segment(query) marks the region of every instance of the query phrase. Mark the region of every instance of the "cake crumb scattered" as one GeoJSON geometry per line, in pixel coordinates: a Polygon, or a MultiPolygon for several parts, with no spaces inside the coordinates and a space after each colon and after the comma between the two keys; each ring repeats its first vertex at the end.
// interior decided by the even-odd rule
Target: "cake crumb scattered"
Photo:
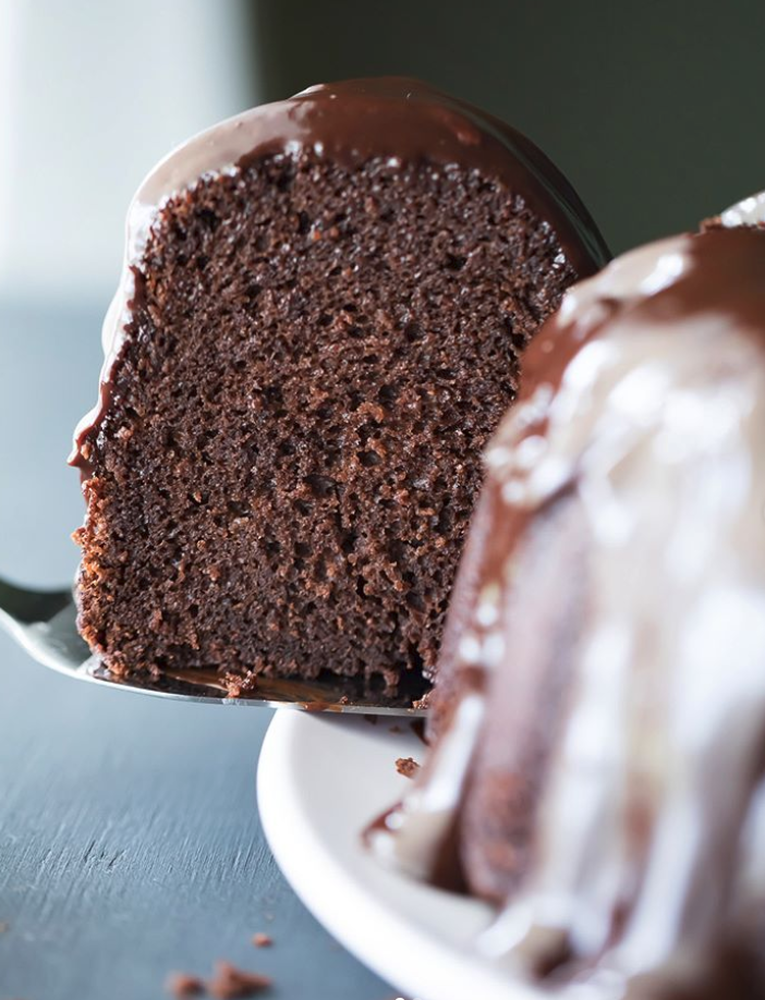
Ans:
{"type": "Polygon", "coordinates": [[[0,934],[7,932],[10,928],[10,923],[7,921],[0,921],[0,934]]]}
{"type": "Polygon", "coordinates": [[[205,985],[202,979],[196,976],[184,973],[172,973],[168,978],[166,985],[167,992],[178,998],[182,998],[202,995],[205,991],[205,985]]]}
{"type": "Polygon", "coordinates": [[[269,977],[240,970],[227,961],[219,960],[216,964],[216,975],[207,984],[208,993],[219,1000],[238,1000],[238,998],[247,998],[270,988],[272,981],[269,977]]]}
{"type": "Polygon", "coordinates": [[[400,726],[396,724],[393,725],[389,727],[389,732],[397,734],[402,732],[402,730],[400,726]]]}
{"type": "Polygon", "coordinates": [[[398,758],[395,763],[397,772],[407,778],[413,778],[419,769],[420,765],[411,757],[405,758],[398,758]]]}
{"type": "Polygon", "coordinates": [[[265,933],[261,932],[258,932],[253,935],[252,940],[253,945],[258,948],[269,947],[274,943],[272,937],[265,933]]]}

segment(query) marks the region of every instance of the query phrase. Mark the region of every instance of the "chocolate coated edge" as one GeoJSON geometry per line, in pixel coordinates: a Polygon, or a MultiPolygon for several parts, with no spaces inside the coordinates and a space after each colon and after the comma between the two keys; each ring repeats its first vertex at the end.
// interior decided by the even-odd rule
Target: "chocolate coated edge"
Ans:
{"type": "MultiPolygon", "coordinates": [[[[152,192],[152,177],[158,178],[157,211],[161,210],[163,180],[176,175],[181,182],[174,195],[210,174],[204,171],[189,182],[179,164],[186,149],[200,144],[208,150],[215,145],[216,133],[226,135],[225,150],[242,141],[249,150],[237,158],[234,165],[242,169],[261,157],[280,153],[291,155],[306,147],[353,168],[374,157],[394,157],[406,162],[449,164],[479,171],[482,176],[502,182],[555,231],[566,257],[581,278],[598,271],[611,256],[592,218],[566,179],[536,146],[510,126],[419,81],[396,76],[316,86],[285,101],[254,109],[209,130],[183,146],[161,163],[143,184],[143,192],[152,192]],[[246,133],[239,139],[232,138],[241,125],[246,133]]],[[[69,464],[79,468],[85,481],[94,471],[83,447],[101,425],[110,404],[111,369],[116,355],[102,373],[98,406],[79,426],[69,464]]],[[[128,261],[140,290],[140,261],[128,261]]],[[[128,300],[124,331],[131,322],[134,302],[128,300]]],[[[220,163],[221,171],[232,164],[220,163]]]]}

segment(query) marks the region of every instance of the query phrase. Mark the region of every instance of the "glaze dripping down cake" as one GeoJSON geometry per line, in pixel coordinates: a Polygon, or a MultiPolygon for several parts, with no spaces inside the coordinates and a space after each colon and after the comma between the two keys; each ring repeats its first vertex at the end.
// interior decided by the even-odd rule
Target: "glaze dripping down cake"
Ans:
{"type": "Polygon", "coordinates": [[[487,475],[454,591],[433,698],[432,749],[408,796],[366,833],[373,851],[414,875],[465,890],[498,904],[500,915],[480,946],[518,972],[557,987],[576,982],[579,997],[639,1000],[754,1000],[765,995],[765,527],[765,229],[757,228],[755,200],[749,200],[695,234],[680,236],[631,252],[568,292],[558,313],[543,327],[525,357],[520,398],[485,451],[487,475]]]}
{"type": "Polygon", "coordinates": [[[413,80],[388,79],[315,87],[287,101],[249,111],[195,138],[167,158],[145,181],[130,208],[125,275],[104,326],[105,364],[98,407],[78,427],[73,463],[81,468],[88,514],[76,537],[83,550],[78,592],[80,631],[106,666],[119,675],[213,668],[236,693],[260,674],[314,677],[321,669],[382,679],[390,688],[405,671],[432,676],[452,580],[481,475],[479,452],[515,394],[519,354],[574,279],[595,272],[608,255],[595,226],[564,178],[529,141],[497,120],[413,80]]]}

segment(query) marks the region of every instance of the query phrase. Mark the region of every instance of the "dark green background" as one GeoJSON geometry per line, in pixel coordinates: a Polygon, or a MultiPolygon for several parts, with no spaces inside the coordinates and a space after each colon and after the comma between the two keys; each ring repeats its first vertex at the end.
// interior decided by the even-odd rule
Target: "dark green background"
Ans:
{"type": "Polygon", "coordinates": [[[260,86],[268,100],[283,97],[312,83],[355,76],[403,73],[418,76],[490,110],[525,132],[553,158],[579,191],[615,251],[688,227],[765,185],[765,0],[725,2],[656,2],[513,0],[469,3],[393,0],[384,3],[254,0],[252,31],[258,45],[260,86]]]}

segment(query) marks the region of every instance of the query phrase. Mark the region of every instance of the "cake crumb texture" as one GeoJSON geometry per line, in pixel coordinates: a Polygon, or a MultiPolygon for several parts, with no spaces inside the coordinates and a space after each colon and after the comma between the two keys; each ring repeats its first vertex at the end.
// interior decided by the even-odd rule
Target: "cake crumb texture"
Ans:
{"type": "Polygon", "coordinates": [[[92,473],[84,484],[88,518],[76,536],[83,548],[79,593],[81,634],[117,675],[210,666],[224,673],[232,695],[243,692],[257,674],[314,677],[322,670],[379,678],[391,689],[406,670],[432,677],[451,586],[481,476],[480,452],[515,394],[519,354],[575,277],[550,226],[529,212],[522,198],[473,170],[375,158],[354,169],[305,153],[264,155],[230,174],[208,178],[166,202],[154,224],[141,266],[135,268],[135,294],[124,346],[112,370],[106,414],[83,445],[92,473]]]}

